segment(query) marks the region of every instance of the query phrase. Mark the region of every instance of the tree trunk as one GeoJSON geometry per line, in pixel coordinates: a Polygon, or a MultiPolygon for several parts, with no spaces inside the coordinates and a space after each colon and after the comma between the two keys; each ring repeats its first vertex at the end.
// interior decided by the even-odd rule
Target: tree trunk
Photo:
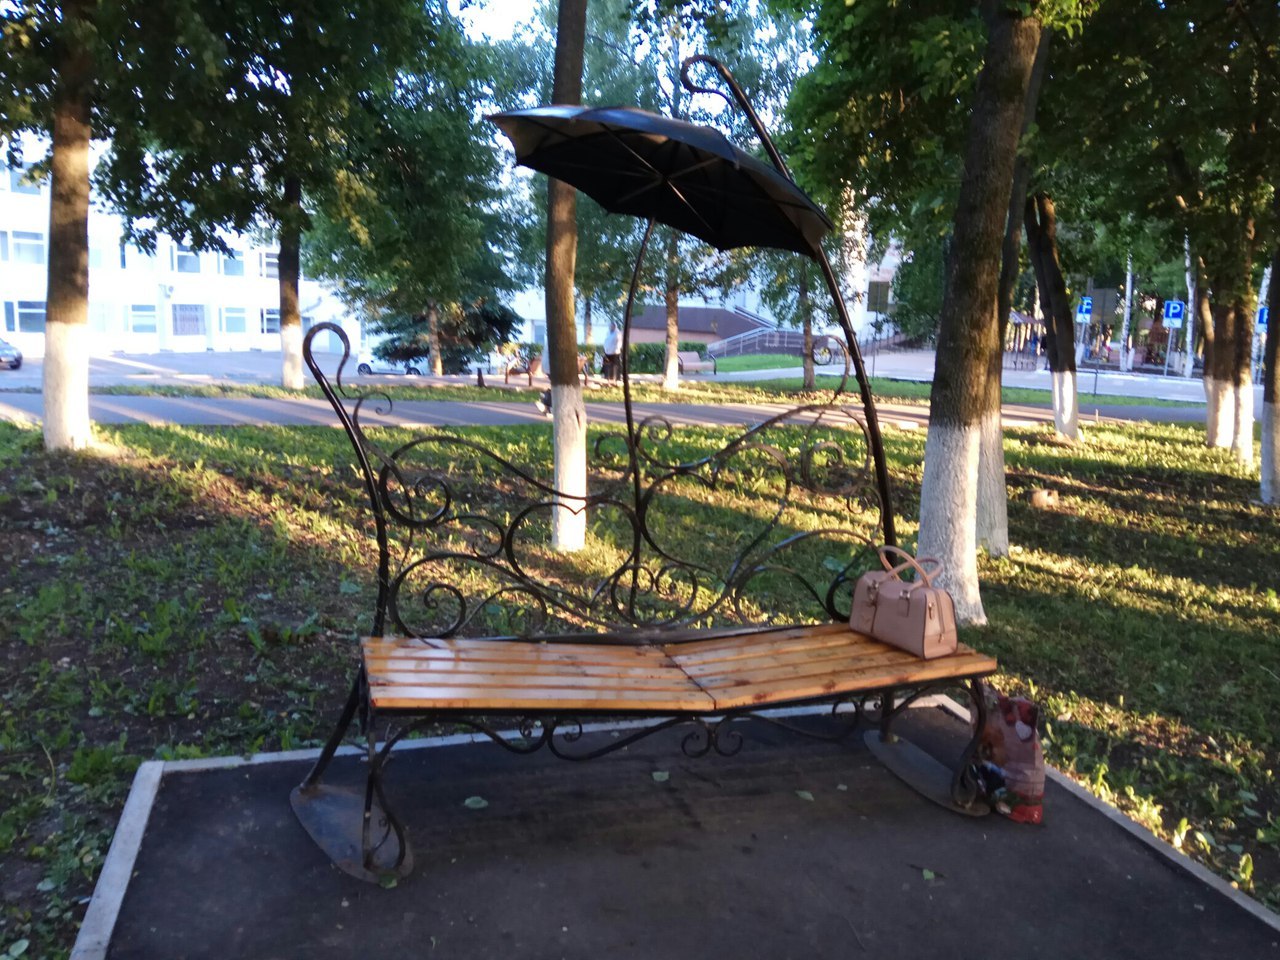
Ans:
{"type": "Polygon", "coordinates": [[[1224,448],[1231,446],[1234,431],[1235,409],[1232,368],[1233,364],[1236,320],[1235,305],[1232,297],[1227,294],[1218,298],[1212,309],[1212,351],[1205,359],[1205,387],[1207,399],[1206,443],[1209,447],[1224,448]]]}
{"type": "Polygon", "coordinates": [[[666,317],[666,345],[664,371],[662,385],[663,391],[677,391],[679,387],[678,350],[679,338],[679,309],[678,305],[679,291],[675,261],[677,254],[675,237],[673,233],[668,243],[668,272],[664,293],[666,317]]]}
{"type": "Polygon", "coordinates": [[[435,301],[429,301],[426,315],[430,366],[433,376],[443,376],[443,364],[440,331],[439,304],[435,301]]]}
{"type": "Polygon", "coordinates": [[[592,301],[588,298],[584,300],[584,319],[583,342],[590,345],[592,338],[592,301]]]}
{"type": "Polygon", "coordinates": [[[1031,71],[1042,27],[1036,17],[1001,10],[989,18],[986,49],[971,116],[964,165],[954,223],[954,252],[946,283],[941,318],[921,495],[919,553],[939,558],[945,567],[941,583],[952,593],[960,623],[986,622],[978,587],[976,548],[976,505],[980,435],[985,421],[998,415],[999,407],[992,408],[987,373],[992,353],[999,350],[996,310],[1001,239],[1012,186],[1015,159],[1031,71]]]}
{"type": "Polygon", "coordinates": [[[1127,258],[1126,270],[1125,293],[1121,335],[1120,362],[1119,367],[1121,372],[1132,371],[1133,359],[1129,343],[1132,318],[1133,278],[1132,263],[1132,257],[1130,253],[1127,258]]]}
{"type": "Polygon", "coordinates": [[[1236,336],[1233,370],[1233,386],[1235,410],[1231,448],[1238,462],[1251,466],[1254,461],[1254,393],[1252,381],[1252,357],[1256,308],[1256,300],[1250,282],[1242,295],[1235,300],[1236,322],[1235,326],[1236,336]]]}
{"type": "MultiPolygon", "coordinates": [[[[992,354],[988,364],[986,405],[996,413],[984,420],[980,441],[978,486],[976,512],[976,542],[994,556],[1007,556],[1009,552],[1008,505],[1001,411],[1002,401],[1003,350],[1020,264],[1023,209],[1031,172],[1029,158],[1019,155],[1015,161],[1012,185],[1006,216],[997,294],[997,323],[1000,348],[992,354]]],[[[1045,29],[1040,36],[1025,99],[1021,135],[1025,135],[1035,120],[1040,88],[1046,71],[1051,31],[1045,29]]]]}
{"type": "Polygon", "coordinates": [[[1056,242],[1056,211],[1052,198],[1041,192],[1027,198],[1024,221],[1046,328],[1045,351],[1051,378],[1052,400],[1056,432],[1070,439],[1077,440],[1079,427],[1076,374],[1074,326],[1056,242]]]}
{"type": "Polygon", "coordinates": [[[1261,455],[1261,500],[1267,504],[1280,504],[1280,413],[1276,410],[1280,400],[1280,371],[1276,368],[1280,360],[1280,338],[1275,317],[1280,316],[1280,247],[1277,247],[1272,259],[1271,272],[1272,282],[1269,287],[1267,301],[1269,317],[1266,332],[1263,360],[1263,401],[1261,455]]]}
{"type": "Polygon", "coordinates": [[[814,344],[811,307],[808,283],[808,264],[801,265],[797,289],[797,304],[801,316],[803,337],[802,348],[803,390],[808,391],[815,391],[816,385],[813,351],[814,353],[814,344]]]}
{"type": "Polygon", "coordinates": [[[279,315],[282,361],[282,386],[289,390],[302,390],[304,386],[302,367],[302,332],[299,305],[300,259],[300,243],[302,226],[301,185],[298,176],[288,176],[284,183],[283,208],[279,226],[280,242],[278,262],[279,315]]]}
{"type": "Polygon", "coordinates": [[[90,90],[93,80],[91,54],[79,38],[91,5],[83,0],[67,0],[62,5],[64,45],[58,55],[51,152],[51,190],[46,305],[45,354],[43,366],[43,433],[46,450],[84,449],[93,441],[88,399],[88,356],[86,330],[89,287],[88,217],[90,194],[90,90]]]}
{"type": "MultiPolygon", "coordinates": [[[[574,290],[577,239],[575,190],[560,180],[548,180],[548,213],[545,281],[547,343],[544,364],[551,380],[554,488],[561,494],[552,515],[552,549],[564,552],[581,550],[585,544],[587,480],[586,416],[582,387],[578,374],[574,290]]],[[[554,104],[578,105],[581,99],[587,0],[559,0],[552,98],[554,104]]]]}

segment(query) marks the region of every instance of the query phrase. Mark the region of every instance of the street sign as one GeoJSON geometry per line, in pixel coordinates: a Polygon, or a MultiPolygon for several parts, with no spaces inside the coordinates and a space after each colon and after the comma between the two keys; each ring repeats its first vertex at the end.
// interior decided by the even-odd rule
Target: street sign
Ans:
{"type": "Polygon", "coordinates": [[[1181,329],[1184,323],[1186,304],[1178,300],[1166,300],[1164,304],[1163,325],[1169,329],[1181,329]]]}
{"type": "Polygon", "coordinates": [[[1078,323],[1087,322],[1091,316],[1093,311],[1093,302],[1091,297],[1081,297],[1076,312],[1076,319],[1078,323]]]}
{"type": "Polygon", "coordinates": [[[1264,329],[1268,326],[1269,307],[1264,306],[1259,309],[1256,324],[1257,328],[1264,329]]]}

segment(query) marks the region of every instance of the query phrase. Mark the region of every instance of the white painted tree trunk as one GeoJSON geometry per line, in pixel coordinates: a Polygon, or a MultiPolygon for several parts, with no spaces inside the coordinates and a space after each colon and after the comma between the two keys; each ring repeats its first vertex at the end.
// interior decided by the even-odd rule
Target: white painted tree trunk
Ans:
{"type": "Polygon", "coordinates": [[[1205,375],[1205,387],[1207,399],[1206,422],[1206,442],[1209,447],[1218,448],[1226,448],[1232,446],[1235,425],[1236,403],[1234,384],[1205,375]]]}
{"type": "Polygon", "coordinates": [[[305,385],[302,352],[303,333],[300,322],[281,326],[280,332],[282,361],[282,385],[288,390],[302,390],[305,385]]]}
{"type": "Polygon", "coordinates": [[[1264,402],[1262,418],[1261,459],[1261,501],[1268,504],[1280,504],[1280,419],[1275,404],[1264,402]]]}
{"type": "Polygon", "coordinates": [[[586,440],[587,424],[582,387],[577,385],[551,385],[552,403],[554,462],[554,488],[565,497],[558,499],[552,518],[552,548],[561,552],[574,552],[584,548],[587,516],[585,505],[587,493],[586,440]]]}
{"type": "Polygon", "coordinates": [[[1077,385],[1077,375],[1075,371],[1053,371],[1051,375],[1051,384],[1052,400],[1055,429],[1058,433],[1072,440],[1079,439],[1079,415],[1077,385]]]}
{"type": "Polygon", "coordinates": [[[678,319],[679,312],[678,303],[678,287],[668,286],[665,299],[666,309],[666,350],[662,389],[666,391],[677,391],[680,385],[678,351],[679,338],[678,319]]]}
{"type": "Polygon", "coordinates": [[[980,451],[977,481],[976,540],[978,545],[984,547],[991,556],[1004,557],[1009,555],[1009,537],[1007,503],[1008,499],[1003,451],[1003,432],[1001,415],[999,409],[983,418],[980,428],[980,451]]]}
{"type": "Polygon", "coordinates": [[[1238,462],[1247,465],[1254,464],[1254,390],[1251,382],[1233,384],[1234,402],[1234,418],[1231,441],[1231,448],[1238,462]]]}
{"type": "Polygon", "coordinates": [[[1120,345],[1120,368],[1122,372],[1132,370],[1133,366],[1132,352],[1129,346],[1132,312],[1133,277],[1132,264],[1132,258],[1130,254],[1127,260],[1124,304],[1120,345]]]}
{"type": "Polygon", "coordinates": [[[92,438],[88,399],[88,347],[84,323],[48,322],[46,326],[45,356],[43,363],[43,430],[46,450],[67,450],[82,449],[90,445],[92,438]]]}
{"type": "Polygon", "coordinates": [[[977,486],[981,429],[977,426],[958,426],[933,422],[929,428],[926,444],[920,516],[919,556],[936,557],[945,567],[939,583],[952,594],[959,622],[969,624],[985,624],[986,618],[979,593],[976,549],[976,499],[971,495],[977,486]]]}

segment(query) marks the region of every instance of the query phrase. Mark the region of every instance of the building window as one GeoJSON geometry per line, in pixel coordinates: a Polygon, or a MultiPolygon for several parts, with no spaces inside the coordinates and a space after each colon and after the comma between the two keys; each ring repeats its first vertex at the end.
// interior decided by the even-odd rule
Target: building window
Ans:
{"type": "Polygon", "coordinates": [[[264,278],[278,279],[279,275],[279,256],[277,252],[267,253],[265,252],[261,254],[261,273],[264,278]]]}
{"type": "Polygon", "coordinates": [[[206,333],[205,320],[205,309],[203,305],[195,304],[172,304],[173,324],[173,335],[178,336],[201,336],[206,333]]]}
{"type": "Polygon", "coordinates": [[[266,308],[261,311],[261,332],[264,334],[276,334],[280,332],[280,314],[278,309],[272,308],[266,308]]]}
{"type": "Polygon", "coordinates": [[[226,307],[221,309],[221,330],[225,333],[234,333],[241,334],[246,332],[247,324],[247,310],[242,307],[226,307]]]}
{"type": "Polygon", "coordinates": [[[46,316],[46,301],[17,301],[16,308],[17,331],[25,333],[41,333],[45,332],[46,316]]]}
{"type": "Polygon", "coordinates": [[[16,328],[15,320],[14,305],[12,302],[4,302],[4,312],[5,328],[6,332],[14,332],[16,328]]]}
{"type": "Polygon", "coordinates": [[[176,272],[185,273],[200,273],[200,263],[199,254],[193,251],[189,245],[181,244],[175,244],[173,249],[171,266],[176,272]]]}
{"type": "Polygon", "coordinates": [[[0,231],[0,261],[7,261],[9,258],[9,240],[7,231],[0,231]]]}
{"type": "Polygon", "coordinates": [[[231,250],[222,255],[220,259],[222,274],[226,276],[244,276],[244,262],[240,257],[239,251],[231,250]]]}
{"type": "Polygon", "coordinates": [[[20,167],[10,169],[9,175],[11,191],[18,194],[39,195],[41,188],[39,182],[31,182],[27,177],[32,165],[27,164],[20,167]]]}
{"type": "Polygon", "coordinates": [[[41,265],[45,263],[45,243],[43,233],[14,231],[12,235],[13,241],[13,262],[41,265]]]}
{"type": "Polygon", "coordinates": [[[889,282],[871,282],[868,287],[867,302],[867,312],[882,314],[889,312],[889,297],[891,285],[889,282]]]}
{"type": "Polygon", "coordinates": [[[153,304],[133,304],[128,309],[128,327],[131,332],[138,333],[157,333],[157,307],[153,304]]]}

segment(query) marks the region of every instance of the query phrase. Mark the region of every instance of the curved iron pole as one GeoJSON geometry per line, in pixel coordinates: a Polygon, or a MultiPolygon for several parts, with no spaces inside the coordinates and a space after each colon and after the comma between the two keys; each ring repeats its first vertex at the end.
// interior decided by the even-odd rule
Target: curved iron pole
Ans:
{"type": "MultiPolygon", "coordinates": [[[[819,243],[814,252],[836,309],[858,380],[869,439],[872,448],[881,503],[885,545],[896,546],[892,499],[882,437],[864,364],[850,318],[831,265],[819,243]]],[[[730,100],[722,91],[696,84],[690,77],[689,69],[699,63],[708,65],[718,73],[733,94],[733,99],[746,116],[776,169],[794,185],[795,180],[768,132],[743,90],[727,67],[717,58],[707,55],[696,55],[685,59],[681,66],[681,82],[692,93],[709,93],[730,100]]]]}

